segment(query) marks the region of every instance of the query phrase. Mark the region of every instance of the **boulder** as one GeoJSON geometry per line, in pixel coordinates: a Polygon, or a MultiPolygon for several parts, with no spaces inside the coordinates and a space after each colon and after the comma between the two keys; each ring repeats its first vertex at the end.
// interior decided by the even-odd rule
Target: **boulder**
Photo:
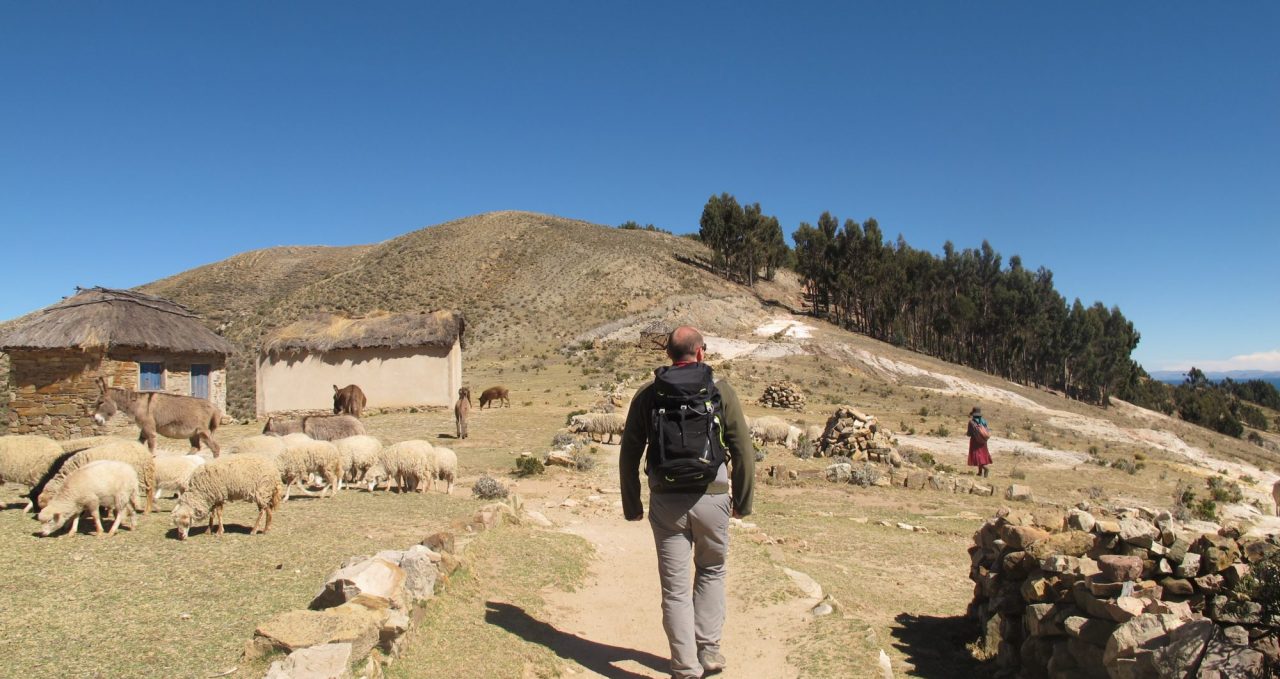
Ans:
{"type": "Polygon", "coordinates": [[[1100,577],[1109,582],[1137,581],[1143,572],[1143,560],[1137,557],[1106,554],[1098,557],[1098,564],[1100,571],[1100,577]]]}
{"type": "Polygon", "coordinates": [[[446,531],[441,531],[428,536],[419,543],[435,552],[440,552],[455,553],[455,537],[453,533],[446,531]]]}
{"type": "MultiPolygon", "coordinates": [[[[1155,673],[1158,667],[1180,667],[1190,669],[1213,633],[1215,627],[1211,621],[1201,620],[1188,621],[1173,615],[1142,614],[1118,626],[1107,642],[1103,658],[1108,669],[1123,665],[1122,660],[1134,661],[1137,671],[1129,676],[1149,677],[1168,676],[1155,673]]],[[[1112,676],[1118,675],[1112,670],[1112,676]]]]}
{"type": "Polygon", "coordinates": [[[1160,583],[1165,595],[1177,598],[1189,597],[1193,595],[1195,591],[1193,585],[1189,580],[1178,578],[1163,578],[1160,583]]]}
{"type": "Polygon", "coordinates": [[[1205,532],[1192,547],[1192,551],[1199,553],[1202,557],[1201,570],[1202,574],[1220,573],[1240,558],[1240,551],[1236,541],[1228,537],[1205,532]]]}
{"type": "Polygon", "coordinates": [[[1149,549],[1159,535],[1159,529],[1153,524],[1143,519],[1127,518],[1119,521],[1119,537],[1126,543],[1149,549]]]}
{"type": "Polygon", "coordinates": [[[1040,560],[1046,559],[1053,555],[1064,555],[1074,557],[1082,557],[1092,549],[1095,543],[1094,535],[1086,532],[1073,530],[1068,532],[1056,533],[1031,545],[1027,549],[1028,553],[1040,560]]]}
{"type": "Polygon", "coordinates": [[[1099,519],[1095,521],[1094,532],[1098,533],[1113,534],[1118,534],[1120,531],[1120,523],[1117,521],[1109,519],[1099,519]]]}
{"type": "Polygon", "coordinates": [[[409,603],[417,603],[432,598],[434,594],[439,572],[436,564],[441,560],[441,556],[423,545],[415,545],[398,553],[400,557],[397,563],[405,574],[404,589],[409,599],[409,603]]]}
{"type": "Polygon", "coordinates": [[[317,610],[337,606],[360,596],[372,597],[384,600],[394,607],[403,607],[405,600],[405,573],[398,565],[381,558],[371,558],[340,569],[332,573],[311,603],[310,607],[317,610]]]}
{"type": "Polygon", "coordinates": [[[1091,645],[1099,647],[1105,647],[1107,641],[1118,625],[1112,621],[1080,616],[1070,616],[1063,622],[1063,627],[1067,635],[1081,640],[1091,645]]]}
{"type": "Polygon", "coordinates": [[[982,496],[994,496],[994,486],[975,482],[970,489],[971,494],[982,496]]]}
{"type": "Polygon", "coordinates": [[[824,475],[828,481],[836,483],[848,483],[852,476],[852,465],[848,463],[838,463],[827,466],[824,471],[824,475]]]}
{"type": "Polygon", "coordinates": [[[1184,553],[1181,560],[1174,569],[1174,575],[1179,578],[1195,578],[1199,573],[1201,565],[1201,555],[1194,553],[1184,553]]]}
{"type": "Polygon", "coordinates": [[[1011,484],[1006,491],[1005,496],[1006,500],[1029,502],[1033,501],[1032,489],[1028,486],[1019,484],[1011,484]]]}
{"type": "Polygon", "coordinates": [[[1095,525],[1096,521],[1091,513],[1078,509],[1073,509],[1068,512],[1067,519],[1069,529],[1091,532],[1095,525]]]}
{"type": "Polygon", "coordinates": [[[352,654],[352,645],[348,643],[330,643],[307,648],[302,648],[292,652],[283,660],[272,663],[264,679],[349,679],[352,675],[349,668],[352,654]]]}
{"type": "Polygon", "coordinates": [[[255,631],[255,642],[263,643],[267,646],[289,652],[302,648],[334,643],[349,643],[351,648],[351,659],[356,660],[362,659],[378,642],[385,612],[372,610],[358,603],[352,602],[321,611],[297,610],[278,614],[260,625],[255,631]]]}
{"type": "Polygon", "coordinates": [[[1048,532],[1032,526],[1005,526],[1001,532],[1001,536],[1007,545],[1009,549],[1024,550],[1036,542],[1051,537],[1048,532]]]}

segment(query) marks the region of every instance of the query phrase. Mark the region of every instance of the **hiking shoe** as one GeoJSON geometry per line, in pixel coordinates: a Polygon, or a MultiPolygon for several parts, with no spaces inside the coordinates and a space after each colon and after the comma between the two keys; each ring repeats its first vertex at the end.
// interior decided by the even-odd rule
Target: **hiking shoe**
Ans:
{"type": "Polygon", "coordinates": [[[705,673],[709,674],[721,672],[726,668],[727,664],[725,657],[719,650],[705,649],[701,649],[698,653],[699,662],[703,668],[705,673]]]}

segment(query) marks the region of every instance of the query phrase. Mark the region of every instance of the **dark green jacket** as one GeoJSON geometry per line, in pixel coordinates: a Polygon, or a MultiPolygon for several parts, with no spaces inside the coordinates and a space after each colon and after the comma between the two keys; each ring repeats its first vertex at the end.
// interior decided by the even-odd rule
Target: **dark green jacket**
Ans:
{"type": "MultiPolygon", "coordinates": [[[[741,517],[751,514],[755,460],[755,451],[748,426],[736,393],[727,381],[721,380],[716,385],[721,394],[728,472],[722,469],[716,481],[706,487],[705,494],[721,494],[732,491],[732,507],[741,517]]],[[[641,462],[649,440],[650,414],[653,408],[654,390],[651,383],[638,391],[631,404],[622,437],[619,462],[621,490],[624,515],[627,519],[637,519],[644,516],[639,475],[641,462]]],[[[650,493],[675,492],[690,492],[686,490],[670,491],[663,489],[661,479],[649,476],[650,493]]]]}

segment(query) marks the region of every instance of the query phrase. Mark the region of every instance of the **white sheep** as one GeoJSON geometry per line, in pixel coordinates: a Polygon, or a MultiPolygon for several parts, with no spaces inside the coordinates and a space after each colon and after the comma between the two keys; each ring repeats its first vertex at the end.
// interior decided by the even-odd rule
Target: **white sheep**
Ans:
{"type": "Polygon", "coordinates": [[[70,518],[72,527],[66,535],[77,533],[79,519],[82,513],[87,513],[92,517],[99,537],[105,535],[98,510],[103,506],[114,511],[115,517],[107,536],[115,533],[123,517],[128,513],[130,529],[135,528],[139,480],[134,467],[127,463],[114,460],[97,460],[79,467],[66,476],[65,481],[40,512],[38,518],[43,524],[40,535],[47,536],[60,529],[70,518]]]}
{"type": "Polygon", "coordinates": [[[458,461],[456,453],[452,449],[436,446],[433,450],[435,460],[432,466],[432,479],[431,484],[434,490],[435,479],[446,482],[446,493],[451,494],[457,474],[458,461]]]}
{"type": "Polygon", "coordinates": [[[285,437],[286,450],[274,460],[285,487],[284,501],[288,499],[294,482],[302,482],[304,493],[312,494],[304,487],[311,473],[318,474],[323,477],[325,486],[331,490],[330,496],[335,496],[339,489],[343,471],[341,456],[336,446],[328,441],[319,441],[308,438],[289,440],[285,437]]]}
{"type": "Polygon", "coordinates": [[[379,457],[382,475],[387,481],[387,489],[393,479],[402,492],[412,491],[425,492],[425,484],[431,483],[434,478],[435,461],[434,448],[430,443],[420,440],[407,440],[385,447],[379,457]]]}
{"type": "Polygon", "coordinates": [[[367,435],[358,435],[333,441],[341,456],[346,479],[348,482],[358,483],[364,480],[369,469],[376,464],[383,447],[381,441],[375,437],[367,435]]]}
{"type": "MultiPolygon", "coordinates": [[[[19,435],[17,436],[0,436],[0,486],[7,482],[24,485],[32,489],[39,485],[66,454],[58,442],[46,437],[31,435],[19,435]]],[[[35,504],[30,497],[22,512],[30,510],[35,504]]]]}
{"type": "Polygon", "coordinates": [[[817,446],[825,434],[825,428],[821,425],[808,425],[805,430],[805,435],[808,440],[817,446]]]}
{"type": "Polygon", "coordinates": [[[190,477],[199,466],[205,464],[207,460],[203,456],[194,454],[184,455],[157,455],[154,460],[156,479],[156,487],[154,497],[159,500],[163,492],[172,492],[179,496],[187,490],[190,477]]]}
{"type": "Polygon", "coordinates": [[[259,434],[250,436],[236,443],[233,450],[235,454],[256,455],[273,460],[284,452],[286,446],[283,437],[259,434]]]}
{"type": "Polygon", "coordinates": [[[153,508],[156,475],[154,457],[146,445],[136,441],[116,439],[111,442],[83,450],[74,454],[64,462],[58,470],[48,481],[37,499],[37,505],[43,509],[58,491],[67,476],[79,468],[97,460],[113,460],[127,463],[133,467],[141,485],[140,494],[145,497],[145,510],[148,514],[153,508]]]}
{"type": "Polygon", "coordinates": [[[798,445],[799,436],[804,432],[800,429],[775,416],[765,416],[748,420],[752,437],[763,444],[774,443],[781,443],[789,449],[795,449],[798,445]]]}
{"type": "Polygon", "coordinates": [[[271,525],[273,513],[280,505],[284,489],[277,467],[270,461],[261,457],[249,455],[235,455],[222,457],[199,467],[190,477],[188,490],[179,499],[171,514],[180,539],[187,539],[192,522],[207,515],[209,519],[209,531],[221,536],[224,532],[222,513],[223,505],[229,501],[242,500],[254,502],[260,511],[250,533],[267,532],[271,525]],[[263,526],[259,532],[259,522],[263,526]]]}
{"type": "Polygon", "coordinates": [[[570,420],[569,430],[574,433],[588,433],[594,439],[598,439],[603,442],[604,436],[608,434],[608,443],[612,443],[614,435],[621,436],[625,427],[626,416],[618,413],[586,413],[573,416],[570,420]]]}
{"type": "Polygon", "coordinates": [[[120,437],[104,435],[71,439],[59,442],[59,444],[64,452],[73,453],[81,451],[86,449],[124,440],[131,440],[120,437]]]}

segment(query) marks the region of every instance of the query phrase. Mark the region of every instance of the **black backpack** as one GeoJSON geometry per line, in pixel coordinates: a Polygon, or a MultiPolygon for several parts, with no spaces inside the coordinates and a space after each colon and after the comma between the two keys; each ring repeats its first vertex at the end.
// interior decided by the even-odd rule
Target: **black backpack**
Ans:
{"type": "Polygon", "coordinates": [[[665,489],[702,490],[715,479],[719,469],[726,461],[726,448],[723,438],[723,423],[721,409],[721,396],[713,381],[711,368],[701,362],[682,366],[665,366],[655,370],[654,403],[651,416],[645,473],[657,478],[665,489]]]}

